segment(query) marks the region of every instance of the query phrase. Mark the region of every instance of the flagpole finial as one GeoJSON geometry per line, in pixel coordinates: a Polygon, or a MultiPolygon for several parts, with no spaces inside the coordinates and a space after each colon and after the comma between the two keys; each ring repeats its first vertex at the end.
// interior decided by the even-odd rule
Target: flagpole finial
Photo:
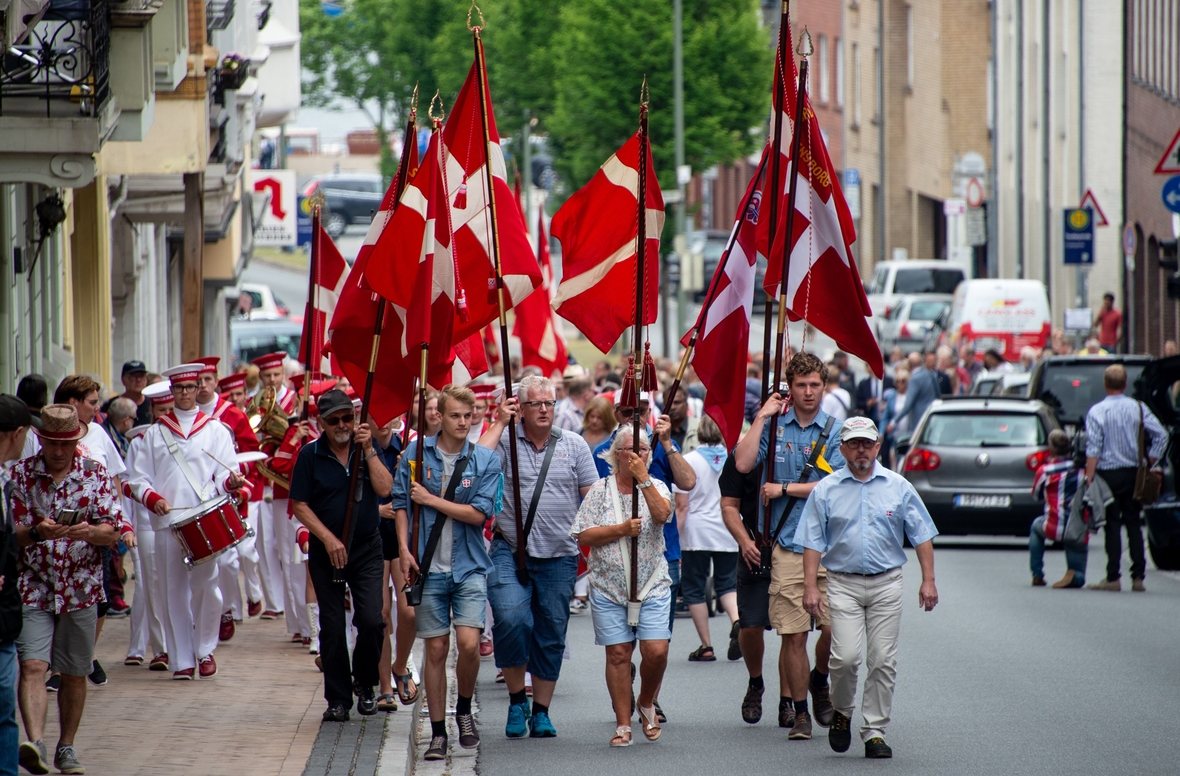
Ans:
{"type": "Polygon", "coordinates": [[[433,122],[440,123],[445,119],[445,112],[439,91],[437,89],[435,94],[432,98],[428,110],[428,116],[433,122]],[[438,113],[435,116],[436,104],[438,113]]]}
{"type": "Polygon", "coordinates": [[[803,58],[807,58],[811,56],[813,52],[812,40],[809,31],[805,25],[801,34],[796,49],[796,53],[803,58]]]}
{"type": "Polygon", "coordinates": [[[410,107],[410,111],[411,117],[416,117],[417,113],[419,98],[419,84],[416,82],[412,93],[410,107]]]}
{"type": "Polygon", "coordinates": [[[486,21],[480,9],[473,0],[467,14],[467,26],[468,30],[477,33],[483,30],[486,25],[486,21]],[[474,26],[472,24],[472,10],[479,16],[479,24],[474,26]]]}
{"type": "Polygon", "coordinates": [[[641,87],[640,100],[640,107],[645,109],[649,106],[650,98],[650,92],[646,74],[644,74],[641,87]]]}

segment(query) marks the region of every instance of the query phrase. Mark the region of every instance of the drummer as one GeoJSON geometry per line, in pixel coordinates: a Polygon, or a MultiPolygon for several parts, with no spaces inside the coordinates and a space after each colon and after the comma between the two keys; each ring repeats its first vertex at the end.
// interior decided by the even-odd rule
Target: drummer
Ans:
{"type": "Polygon", "coordinates": [[[175,519],[201,503],[244,486],[245,478],[236,470],[229,472],[217,461],[234,462],[235,454],[232,435],[223,424],[214,421],[197,407],[198,379],[205,365],[189,363],[167,369],[163,374],[170,379],[176,406],[148,429],[128,460],[129,480],[133,492],[153,514],[151,521],[155,534],[155,558],[162,585],[162,616],[173,679],[211,678],[218,672],[213,653],[217,645],[220,617],[223,611],[217,563],[202,563],[188,569],[180,542],[167,530],[175,519]]]}

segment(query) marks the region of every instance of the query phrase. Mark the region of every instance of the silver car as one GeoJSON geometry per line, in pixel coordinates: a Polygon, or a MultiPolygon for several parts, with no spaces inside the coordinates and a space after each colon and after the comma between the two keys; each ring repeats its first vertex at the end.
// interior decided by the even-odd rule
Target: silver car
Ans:
{"type": "Polygon", "coordinates": [[[950,308],[953,298],[951,294],[922,294],[901,297],[891,308],[887,316],[878,320],[878,338],[883,351],[887,352],[898,345],[907,353],[914,351],[923,352],[932,328],[941,315],[950,308]]]}
{"type": "Polygon", "coordinates": [[[1032,519],[1042,513],[1043,507],[1031,494],[1035,472],[1048,458],[1047,438],[1051,430],[1060,428],[1049,406],[1039,401],[1015,398],[966,396],[934,401],[909,440],[900,440],[899,451],[904,449],[903,474],[915,487],[930,512],[940,532],[948,534],[986,534],[1027,536],[1032,519]]]}

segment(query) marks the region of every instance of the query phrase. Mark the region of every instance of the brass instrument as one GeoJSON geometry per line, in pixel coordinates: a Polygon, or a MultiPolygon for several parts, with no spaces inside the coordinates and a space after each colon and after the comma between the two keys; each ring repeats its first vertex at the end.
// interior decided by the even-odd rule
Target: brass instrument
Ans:
{"type": "Polygon", "coordinates": [[[266,461],[258,461],[255,465],[258,472],[265,478],[269,480],[274,484],[290,490],[290,483],[289,479],[271,469],[266,465],[266,461]]]}
{"type": "Polygon", "coordinates": [[[267,386],[258,392],[251,400],[247,407],[246,411],[251,427],[255,432],[272,438],[278,443],[282,442],[285,437],[289,424],[288,418],[277,401],[277,392],[274,387],[267,386]]]}

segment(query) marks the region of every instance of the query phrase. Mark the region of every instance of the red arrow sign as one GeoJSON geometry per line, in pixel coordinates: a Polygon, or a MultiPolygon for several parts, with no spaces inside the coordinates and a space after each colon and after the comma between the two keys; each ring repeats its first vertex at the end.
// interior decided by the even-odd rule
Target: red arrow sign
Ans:
{"type": "Polygon", "coordinates": [[[254,181],[254,191],[261,191],[265,189],[269,189],[271,194],[270,207],[272,215],[276,218],[281,221],[285,219],[286,215],[282,209],[281,200],[282,185],[279,181],[273,178],[264,178],[254,181]]]}

